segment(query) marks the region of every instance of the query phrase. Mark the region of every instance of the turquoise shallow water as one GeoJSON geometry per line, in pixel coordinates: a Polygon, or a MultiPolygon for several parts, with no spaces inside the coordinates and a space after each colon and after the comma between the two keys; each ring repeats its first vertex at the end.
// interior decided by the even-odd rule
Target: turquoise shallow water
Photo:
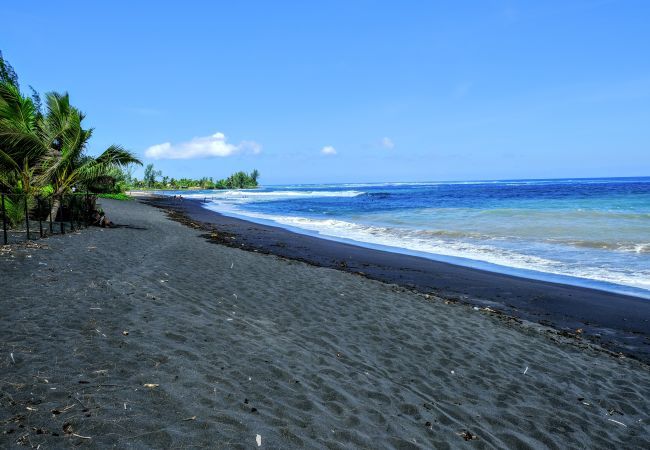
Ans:
{"type": "Polygon", "coordinates": [[[195,192],[189,195],[208,199],[207,207],[223,213],[274,224],[298,231],[333,239],[354,241],[365,245],[425,256],[488,269],[630,293],[650,297],[650,177],[613,179],[531,180],[437,183],[388,183],[270,186],[255,190],[195,192]]]}

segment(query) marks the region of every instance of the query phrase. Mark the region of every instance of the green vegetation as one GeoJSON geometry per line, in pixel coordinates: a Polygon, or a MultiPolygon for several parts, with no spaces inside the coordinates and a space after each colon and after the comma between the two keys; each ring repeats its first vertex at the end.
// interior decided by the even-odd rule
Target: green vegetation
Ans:
{"type": "Polygon", "coordinates": [[[213,189],[236,189],[257,187],[260,174],[256,169],[249,173],[239,171],[224,179],[202,178],[198,180],[183,178],[177,180],[164,175],[151,164],[146,166],[143,180],[138,180],[133,177],[134,166],[143,164],[132,154],[118,145],[112,145],[95,158],[87,154],[86,150],[94,129],[84,127],[85,114],[71,104],[68,93],[49,92],[42,97],[29,85],[30,95],[26,95],[21,92],[17,74],[9,62],[5,60],[0,51],[0,193],[11,194],[5,197],[6,216],[13,227],[23,221],[26,201],[28,211],[37,212],[41,216],[52,215],[55,219],[63,201],[63,197],[75,191],[99,193],[101,197],[122,200],[129,199],[123,192],[129,189],[186,189],[190,188],[213,189]],[[48,198],[46,204],[36,200],[48,198]]]}
{"type": "Polygon", "coordinates": [[[132,200],[134,199],[124,193],[103,193],[97,195],[98,197],[103,198],[125,201],[132,200]]]}
{"type": "MultiPolygon", "coordinates": [[[[11,227],[14,227],[18,225],[23,222],[25,213],[24,208],[24,203],[18,199],[12,199],[6,196],[4,205],[6,212],[6,217],[8,222],[11,227]]],[[[33,202],[30,198],[30,203],[33,207],[33,202]]]]}
{"type": "Polygon", "coordinates": [[[148,164],[145,168],[144,176],[143,181],[146,186],[150,188],[154,186],[156,182],[156,178],[162,175],[162,171],[158,170],[158,171],[154,170],[153,164],[148,164]]]}
{"type": "Polygon", "coordinates": [[[124,181],[128,189],[171,189],[175,190],[184,189],[234,189],[255,188],[259,186],[258,181],[260,175],[259,171],[255,169],[249,174],[242,171],[237,172],[224,179],[215,180],[211,177],[206,177],[199,179],[191,179],[185,178],[177,179],[162,175],[162,171],[154,169],[153,164],[148,164],[145,168],[144,176],[142,180],[134,179],[129,171],[132,167],[128,166],[122,171],[121,177],[118,177],[118,182],[124,181]]]}
{"type": "MultiPolygon", "coordinates": [[[[86,155],[87,146],[94,129],[83,127],[84,114],[70,103],[69,94],[52,92],[46,94],[43,108],[40,103],[40,96],[32,89],[32,97],[23,95],[19,89],[18,78],[10,64],[0,55],[0,191],[27,196],[30,209],[36,197],[52,196],[52,216],[56,216],[63,196],[75,190],[90,190],[96,192],[115,192],[116,182],[123,174],[121,168],[129,164],[142,164],[135,156],[118,145],[112,145],[97,157],[86,155]]],[[[8,209],[8,215],[19,206],[12,204],[8,209]]]]}

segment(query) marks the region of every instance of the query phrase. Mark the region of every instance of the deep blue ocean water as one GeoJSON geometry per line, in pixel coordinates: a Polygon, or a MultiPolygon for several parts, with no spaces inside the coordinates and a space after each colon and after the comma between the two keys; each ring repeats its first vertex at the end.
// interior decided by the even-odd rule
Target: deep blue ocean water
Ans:
{"type": "Polygon", "coordinates": [[[184,196],[207,198],[206,207],[225,214],[276,225],[296,231],[398,252],[403,252],[485,269],[635,294],[650,298],[650,177],[635,178],[488,181],[464,182],[337,184],[269,186],[254,190],[182,192],[184,196]]]}

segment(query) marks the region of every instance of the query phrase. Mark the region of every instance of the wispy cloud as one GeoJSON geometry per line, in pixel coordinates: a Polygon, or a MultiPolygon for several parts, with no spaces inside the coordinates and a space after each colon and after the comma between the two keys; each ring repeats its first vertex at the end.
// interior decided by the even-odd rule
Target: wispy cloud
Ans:
{"type": "Polygon", "coordinates": [[[386,149],[392,149],[395,147],[395,143],[394,142],[391,138],[387,137],[383,137],[385,138],[382,138],[380,143],[381,147],[385,148],[386,149]]]}
{"type": "Polygon", "coordinates": [[[321,149],[321,153],[324,155],[336,155],[337,153],[336,149],[332,146],[326,146],[321,149]]]}
{"type": "Polygon", "coordinates": [[[145,150],[145,156],[156,159],[188,159],[218,157],[225,157],[240,153],[260,154],[261,150],[261,145],[253,141],[243,141],[237,145],[228,143],[224,133],[218,132],[210,136],[202,137],[195,137],[189,141],[176,144],[172,144],[167,142],[151,146],[145,150]]]}

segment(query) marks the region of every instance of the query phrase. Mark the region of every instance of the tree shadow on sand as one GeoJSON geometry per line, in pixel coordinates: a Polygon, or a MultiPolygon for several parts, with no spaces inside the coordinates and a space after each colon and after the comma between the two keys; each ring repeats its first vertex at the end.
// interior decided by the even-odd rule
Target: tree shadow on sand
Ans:
{"type": "Polygon", "coordinates": [[[140,227],[132,225],[116,224],[115,224],[110,227],[112,228],[122,228],[138,230],[148,230],[148,228],[144,227],[140,227]]]}

